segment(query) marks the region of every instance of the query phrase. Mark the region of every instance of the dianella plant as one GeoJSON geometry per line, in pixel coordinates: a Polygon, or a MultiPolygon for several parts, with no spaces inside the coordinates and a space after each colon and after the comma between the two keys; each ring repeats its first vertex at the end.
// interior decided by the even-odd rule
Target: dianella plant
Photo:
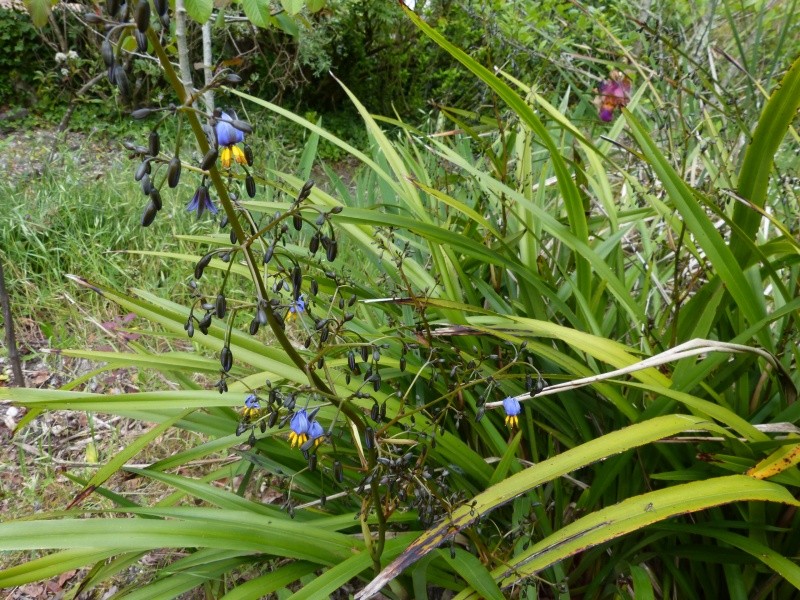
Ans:
{"type": "MultiPolygon", "coordinates": [[[[0,524],[2,550],[51,550],[0,572],[0,586],[10,587],[86,566],[70,597],[113,581],[155,549],[175,549],[170,561],[116,593],[119,598],[171,598],[198,589],[215,598],[429,597],[526,598],[793,598],[800,586],[798,379],[798,202],[789,173],[797,166],[793,120],[800,105],[800,63],[780,38],[771,80],[747,84],[749,109],[738,105],[741,61],[702,62],[645,20],[633,24],[646,47],[631,50],[601,15],[575,2],[575,18],[589,19],[620,59],[603,62],[594,84],[576,92],[572,70],[556,95],[477,61],[426,23],[424,6],[402,9],[407,23],[442,47],[494,100],[490,114],[443,106],[426,125],[372,115],[342,83],[370,138],[370,150],[357,149],[314,122],[237,88],[238,73],[219,67],[199,90],[186,85],[171,63],[170,5],[142,0],[94,15],[89,21],[104,33],[103,58],[123,102],[130,94],[130,71],[140,53],[157,59],[170,90],[161,106],[130,106],[131,116],[150,125],[149,137],[124,143],[143,193],[141,226],[151,225],[169,201],[195,212],[205,231],[182,237],[196,246],[196,254],[168,253],[154,239],[152,253],[185,271],[190,303],[177,303],[146,289],[116,290],[97,285],[88,274],[69,274],[70,280],[150,322],[154,339],[172,341],[174,350],[156,352],[137,345],[128,352],[64,351],[105,365],[159,370],[173,388],[110,396],[75,390],[80,381],[59,390],[0,390],[0,397],[29,408],[21,428],[48,409],[109,413],[146,422],[150,428],[84,480],[67,509],[0,524]],[[274,115],[307,130],[307,143],[295,171],[268,168],[245,110],[274,115]],[[129,463],[172,427],[197,433],[195,445],[142,468],[129,463]],[[323,163],[324,186],[310,179],[320,142],[334,144],[360,165],[349,182],[323,163]],[[121,474],[168,488],[160,500],[146,505],[120,494],[121,474]],[[203,109],[202,95],[215,91],[217,110],[203,109]],[[676,78],[665,82],[662,69],[669,61],[676,78]]],[[[275,20],[262,3],[245,1],[231,8],[263,27],[275,20]]],[[[310,3],[282,2],[290,15],[318,7],[310,3]]],[[[759,17],[780,28],[783,22],[765,7],[759,17]]]]}

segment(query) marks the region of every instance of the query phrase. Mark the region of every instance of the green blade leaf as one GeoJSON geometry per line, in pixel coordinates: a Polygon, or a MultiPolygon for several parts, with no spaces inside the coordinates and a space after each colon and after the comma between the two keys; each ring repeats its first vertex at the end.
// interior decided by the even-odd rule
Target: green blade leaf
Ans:
{"type": "Polygon", "coordinates": [[[202,25],[202,24],[206,23],[211,16],[213,8],[213,0],[185,0],[186,11],[193,20],[202,25]]]}

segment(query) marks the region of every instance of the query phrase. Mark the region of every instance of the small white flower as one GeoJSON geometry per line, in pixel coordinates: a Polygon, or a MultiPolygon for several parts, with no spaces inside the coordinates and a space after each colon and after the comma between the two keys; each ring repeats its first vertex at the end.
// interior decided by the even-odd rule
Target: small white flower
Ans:
{"type": "Polygon", "coordinates": [[[61,71],[62,76],[67,77],[69,74],[69,70],[66,68],[62,68],[61,71]]]}
{"type": "Polygon", "coordinates": [[[55,60],[57,64],[59,64],[67,60],[67,55],[61,52],[57,52],[55,56],[55,60]]]}
{"type": "Polygon", "coordinates": [[[66,56],[67,60],[73,61],[78,59],[79,57],[76,51],[70,50],[67,54],[66,56]]]}

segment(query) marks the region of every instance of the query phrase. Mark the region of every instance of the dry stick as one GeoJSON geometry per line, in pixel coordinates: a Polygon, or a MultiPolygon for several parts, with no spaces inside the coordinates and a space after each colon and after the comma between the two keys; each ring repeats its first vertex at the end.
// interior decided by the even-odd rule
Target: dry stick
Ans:
{"type": "MultiPolygon", "coordinates": [[[[692,356],[714,352],[743,353],[753,353],[764,358],[777,369],[782,368],[779,362],[770,353],[760,349],[738,344],[701,339],[693,339],[668,350],[636,363],[613,371],[549,386],[537,393],[524,393],[515,397],[519,401],[524,401],[586,386],[601,381],[649,368],[658,366],[692,356]]],[[[504,404],[501,400],[484,404],[486,409],[498,408],[504,404]]]]}
{"type": "Polygon", "coordinates": [[[5,322],[6,340],[6,344],[14,378],[14,384],[19,387],[25,387],[25,383],[16,343],[9,299],[5,285],[3,266],[3,261],[0,259],[0,305],[2,305],[3,318],[5,322]]]}

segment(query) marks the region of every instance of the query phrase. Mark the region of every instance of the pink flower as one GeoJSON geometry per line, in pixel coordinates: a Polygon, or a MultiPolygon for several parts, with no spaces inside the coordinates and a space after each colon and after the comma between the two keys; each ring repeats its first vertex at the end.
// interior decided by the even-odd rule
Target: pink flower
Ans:
{"type": "Polygon", "coordinates": [[[614,109],[626,106],[630,98],[631,82],[627,76],[618,70],[613,70],[610,74],[610,80],[602,82],[598,89],[598,96],[596,96],[594,102],[598,109],[600,119],[605,122],[610,122],[613,118],[614,109]]]}

